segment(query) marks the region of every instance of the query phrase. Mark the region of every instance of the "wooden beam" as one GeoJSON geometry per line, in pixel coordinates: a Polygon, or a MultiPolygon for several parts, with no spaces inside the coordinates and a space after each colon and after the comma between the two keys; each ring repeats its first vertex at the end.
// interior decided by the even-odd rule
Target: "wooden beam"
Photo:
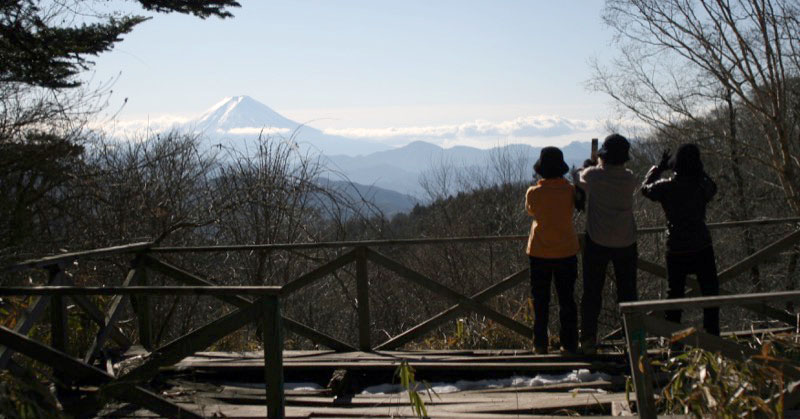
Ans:
{"type": "MultiPolygon", "coordinates": [[[[769,306],[765,303],[760,304],[743,304],[741,307],[752,312],[763,315],[774,320],[778,320],[790,325],[797,325],[797,319],[795,315],[787,311],[769,306]]],[[[729,290],[720,289],[720,295],[733,295],[729,290]]]]}
{"type": "MultiPolygon", "coordinates": [[[[87,297],[83,295],[73,295],[69,297],[86,315],[101,327],[105,326],[105,314],[87,297]]],[[[126,349],[132,346],[132,342],[125,336],[117,326],[109,328],[109,337],[117,343],[122,349],[126,349]]]]}
{"type": "Polygon", "coordinates": [[[264,298],[261,298],[248,307],[236,310],[186,334],[151,352],[143,364],[120,377],[119,380],[137,382],[147,380],[157,373],[160,367],[172,365],[186,357],[200,351],[251,322],[257,314],[263,311],[264,298]]]}
{"type": "Polygon", "coordinates": [[[362,351],[371,351],[371,340],[370,336],[371,330],[369,295],[369,281],[367,267],[367,248],[363,247],[356,248],[357,255],[356,258],[356,280],[357,302],[358,326],[359,348],[362,351]]]}
{"type": "Polygon", "coordinates": [[[0,287],[0,296],[25,295],[60,295],[64,296],[83,295],[179,295],[183,296],[192,295],[220,296],[225,295],[241,295],[274,296],[282,295],[280,286],[141,286],[119,287],[114,286],[106,287],[47,286],[37,286],[35,287],[0,287]]]}
{"type": "MultiPolygon", "coordinates": [[[[699,347],[712,352],[718,352],[727,357],[737,359],[746,359],[753,355],[758,354],[758,351],[745,346],[739,345],[729,340],[716,336],[708,334],[702,331],[696,330],[695,332],[686,336],[682,341],[692,346],[699,347]]],[[[687,329],[685,325],[682,325],[651,316],[642,316],[642,323],[647,330],[654,335],[672,339],[674,335],[687,329]]]]}
{"type": "Polygon", "coordinates": [[[666,268],[655,263],[639,258],[637,261],[637,265],[638,269],[651,274],[660,278],[667,279],[667,272],[666,268]]]}
{"type": "Polygon", "coordinates": [[[634,312],[659,311],[677,309],[695,308],[718,307],[736,305],[761,304],[768,302],[773,302],[793,301],[800,300],[800,291],[782,291],[784,292],[761,293],[726,295],[660,300],[650,300],[619,303],[620,310],[624,312],[634,312]]]}
{"type": "MultiPolygon", "coordinates": [[[[800,217],[787,217],[789,218],[765,219],[761,219],[738,221],[732,221],[712,223],[708,223],[707,227],[711,230],[743,227],[763,225],[790,224],[794,224],[800,222],[800,217]]],[[[647,234],[663,232],[667,230],[666,226],[656,226],[652,227],[646,227],[637,229],[637,234],[647,234]]]]}
{"type": "Polygon", "coordinates": [[[152,253],[182,253],[244,251],[308,250],[312,249],[358,247],[396,246],[441,244],[452,243],[478,243],[520,241],[527,239],[528,235],[513,235],[511,236],[453,237],[409,239],[370,240],[354,241],[295,243],[270,244],[256,245],[220,245],[176,247],[155,247],[148,250],[152,253]]]}
{"type": "MultiPolygon", "coordinates": [[[[299,335],[307,338],[316,343],[318,343],[340,352],[353,352],[358,350],[354,347],[305,325],[287,317],[283,316],[282,318],[284,326],[288,330],[299,335]]],[[[177,281],[187,284],[201,286],[214,286],[214,283],[168,263],[145,255],[142,260],[148,268],[168,276],[177,281]]],[[[214,297],[239,308],[244,308],[249,306],[253,303],[249,299],[235,295],[218,295],[214,297]]]]}
{"type": "MultiPolygon", "coordinates": [[[[41,317],[45,313],[46,307],[50,304],[51,296],[44,295],[35,298],[32,302],[27,310],[20,317],[17,321],[14,327],[14,332],[24,335],[28,334],[33,326],[41,317]]],[[[0,345],[0,369],[5,369],[11,358],[13,351],[4,346],[0,345]]],[[[65,277],[63,271],[59,270],[59,274],[50,277],[48,285],[60,285],[65,277]]]]}
{"type": "Polygon", "coordinates": [[[317,280],[331,273],[352,262],[356,259],[356,250],[352,250],[335,259],[291,281],[283,286],[282,289],[283,295],[288,296],[311,284],[317,280]]]}
{"type": "MultiPolygon", "coordinates": [[[[778,309],[770,306],[762,302],[760,303],[741,304],[738,306],[755,313],[760,314],[772,319],[778,320],[790,325],[796,325],[796,319],[795,315],[784,310],[778,309]]],[[[622,329],[616,329],[600,339],[603,340],[615,339],[621,336],[622,329]]],[[[694,288],[687,294],[686,298],[704,298],[699,296],[699,292],[698,288],[694,288]]],[[[719,296],[731,296],[736,295],[724,289],[719,289],[719,296]]],[[[651,315],[657,313],[664,312],[664,307],[657,310],[649,310],[644,314],[651,315]]],[[[697,287],[697,281],[693,279],[694,286],[697,287]]],[[[685,308],[690,309],[695,307],[690,305],[685,308]]]]}
{"type": "MultiPolygon", "coordinates": [[[[132,301],[132,305],[136,314],[139,334],[139,339],[140,343],[146,350],[151,351],[154,347],[156,343],[154,341],[155,334],[153,326],[153,312],[154,306],[149,296],[145,295],[139,296],[131,296],[132,301]]],[[[145,271],[141,271],[132,278],[136,279],[135,285],[148,286],[148,277],[145,271]]]]}
{"type": "Polygon", "coordinates": [[[653,393],[653,377],[650,362],[647,353],[647,346],[646,339],[647,331],[643,322],[643,314],[627,312],[623,314],[623,319],[628,349],[630,368],[635,389],[637,402],[637,409],[639,417],[649,419],[656,419],[656,414],[655,401],[653,393]]]}
{"type": "Polygon", "coordinates": [[[533,332],[531,328],[522,324],[455,291],[434,281],[426,276],[411,269],[385,256],[368,248],[368,258],[373,262],[395,272],[402,277],[427,289],[437,294],[458,302],[465,307],[478,313],[486,316],[492,320],[527,338],[531,337],[533,332]]]}
{"type": "MultiPolygon", "coordinates": [[[[68,340],[67,329],[67,319],[66,306],[64,297],[55,295],[51,298],[50,309],[50,315],[51,325],[50,329],[51,345],[55,350],[66,353],[67,351],[68,340]]],[[[51,272],[51,276],[64,274],[60,270],[55,272],[51,272]]]]}
{"type": "Polygon", "coordinates": [[[265,297],[260,316],[263,322],[264,362],[265,360],[264,370],[268,418],[285,418],[285,404],[282,355],[283,351],[283,331],[281,323],[281,315],[280,302],[277,297],[265,297]]]}
{"type": "Polygon", "coordinates": [[[354,347],[337,339],[283,315],[282,320],[283,325],[287,330],[309,339],[313,342],[323,345],[338,352],[356,352],[359,350],[354,347]]]}
{"type": "MultiPolygon", "coordinates": [[[[156,259],[149,255],[142,256],[142,263],[149,269],[157,272],[169,277],[177,282],[193,286],[205,286],[209,287],[218,285],[211,281],[200,277],[172,264],[156,259]]],[[[250,305],[252,301],[237,295],[215,295],[214,297],[222,301],[241,308],[250,305]]]]}
{"type": "Polygon", "coordinates": [[[139,252],[149,248],[154,244],[151,242],[141,242],[124,245],[98,249],[66,253],[50,256],[38,259],[29,260],[18,263],[5,268],[3,270],[11,272],[34,268],[40,268],[55,265],[66,265],[80,258],[106,256],[115,254],[139,252]]]}
{"type": "MultiPolygon", "coordinates": [[[[43,258],[24,261],[1,269],[11,272],[63,263],[68,263],[81,258],[103,256],[124,253],[136,253],[144,251],[155,253],[200,252],[244,251],[263,250],[290,250],[353,247],[360,246],[387,246],[454,243],[470,243],[520,241],[527,239],[528,235],[513,235],[509,236],[451,237],[437,238],[353,241],[304,243],[295,243],[256,245],[225,245],[174,247],[154,247],[154,242],[143,242],[92,250],[66,253],[43,258]]],[[[733,222],[711,223],[706,225],[711,229],[742,227],[756,225],[790,224],[800,222],[800,218],[789,218],[740,221],[733,222]]],[[[662,232],[667,228],[663,226],[639,228],[638,233],[645,234],[662,232]]]]}
{"type": "MultiPolygon", "coordinates": [[[[61,296],[53,296],[50,305],[50,330],[51,346],[53,349],[62,353],[68,353],[67,314],[65,298],[61,296]]],[[[54,382],[58,399],[65,405],[66,399],[72,384],[69,376],[58,369],[54,369],[54,382]]],[[[57,273],[52,271],[51,276],[57,273]]]]}
{"type": "Polygon", "coordinates": [[[719,273],[718,277],[720,285],[727,282],[737,276],[748,271],[752,268],[760,263],[765,259],[775,254],[791,247],[800,241],[800,230],[797,230],[772,243],[742,260],[738,263],[726,269],[719,273]]]}
{"type": "MultiPolygon", "coordinates": [[[[480,236],[450,237],[415,239],[397,239],[330,242],[298,243],[291,243],[252,245],[221,245],[174,247],[153,247],[147,250],[152,253],[182,253],[244,251],[280,250],[285,251],[293,250],[354,247],[362,246],[369,247],[392,246],[424,245],[454,243],[481,243],[519,241],[527,240],[529,235],[510,235],[508,236],[480,236]]],[[[707,223],[708,228],[713,229],[742,227],[753,225],[788,224],[800,222],[800,218],[782,218],[778,219],[755,220],[717,223],[707,223]]],[[[639,228],[636,233],[645,234],[658,233],[666,230],[665,226],[639,228]]]]}
{"type": "Polygon", "coordinates": [[[14,350],[61,372],[76,380],[86,379],[107,384],[100,388],[102,392],[120,400],[140,406],[164,417],[199,418],[203,417],[187,409],[172,403],[153,393],[137,385],[118,385],[118,381],[104,371],[83,363],[62,352],[56,350],[33,340],[19,333],[0,326],[0,343],[14,350]]]}
{"type": "MultiPolygon", "coordinates": [[[[83,360],[90,365],[99,354],[107,339],[116,327],[116,322],[122,311],[123,295],[113,296],[108,313],[104,318],[103,324],[95,336],[86,353],[83,360]]],[[[137,281],[137,276],[142,272],[144,268],[139,266],[138,260],[134,260],[132,268],[128,272],[121,286],[126,287],[137,281]]]]}
{"type": "MultiPolygon", "coordinates": [[[[460,304],[456,304],[433,317],[390,339],[374,348],[377,350],[389,350],[397,348],[425,334],[460,314],[466,308],[460,304]]],[[[490,299],[510,289],[529,278],[529,269],[526,268],[511,275],[505,278],[501,281],[471,296],[471,298],[477,302],[481,303],[490,299]]]]}

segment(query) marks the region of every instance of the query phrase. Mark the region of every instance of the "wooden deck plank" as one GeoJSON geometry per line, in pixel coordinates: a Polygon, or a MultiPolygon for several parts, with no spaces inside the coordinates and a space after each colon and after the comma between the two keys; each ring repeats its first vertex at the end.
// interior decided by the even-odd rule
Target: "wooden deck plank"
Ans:
{"type": "MultiPolygon", "coordinates": [[[[475,351],[467,350],[403,352],[390,351],[341,353],[318,351],[285,351],[284,370],[302,378],[318,369],[347,369],[371,373],[395,369],[401,360],[407,360],[418,372],[443,373],[449,376],[460,372],[495,375],[515,374],[535,375],[541,373],[566,372],[581,369],[611,373],[612,379],[589,382],[565,383],[527,387],[489,388],[446,393],[430,396],[423,394],[430,417],[484,417],[507,418],[550,414],[564,409],[586,414],[609,414],[612,403],[625,401],[623,372],[628,367],[620,354],[607,355],[602,360],[586,358],[565,358],[558,355],[537,356],[522,350],[497,351],[493,350],[475,351]]],[[[161,380],[172,387],[163,394],[174,394],[173,402],[184,405],[207,416],[264,417],[265,394],[263,382],[230,382],[246,376],[236,374],[263,369],[263,353],[259,351],[232,353],[210,351],[197,353],[183,360],[173,368],[161,370],[161,380]]],[[[286,417],[394,417],[412,414],[406,393],[382,394],[358,394],[336,398],[328,389],[313,390],[286,391],[286,417]]],[[[109,410],[106,417],[114,417],[109,410]]]]}
{"type": "MultiPolygon", "coordinates": [[[[618,369],[624,366],[616,364],[588,362],[540,362],[536,363],[524,362],[475,362],[471,363],[449,362],[419,362],[413,361],[408,364],[418,370],[426,369],[433,370],[485,370],[508,371],[558,371],[582,369],[618,369]]],[[[304,363],[293,364],[287,362],[283,364],[285,369],[305,369],[328,368],[363,370],[368,369],[394,368],[401,364],[399,360],[388,362],[377,362],[373,361],[351,362],[346,361],[328,362],[304,363]]],[[[191,368],[210,368],[224,370],[247,368],[263,368],[263,361],[243,362],[238,361],[222,362],[188,363],[181,361],[173,367],[165,367],[169,370],[187,370],[191,368]]]]}
{"type": "MultiPolygon", "coordinates": [[[[430,417],[448,417],[452,418],[485,417],[506,418],[523,416],[528,417],[533,414],[549,413],[564,409],[580,411],[588,407],[610,410],[611,403],[625,401],[625,393],[601,394],[562,394],[538,393],[538,397],[496,398],[470,403],[455,401],[448,403],[436,403],[436,396],[432,400],[426,398],[426,406],[430,417]]],[[[362,403],[342,405],[306,405],[300,406],[287,403],[286,417],[414,417],[406,395],[400,395],[388,401],[373,401],[368,406],[362,403]]],[[[199,410],[206,417],[264,417],[266,407],[259,405],[239,405],[219,403],[220,404],[204,404],[199,410]]],[[[149,412],[137,412],[131,417],[149,417],[149,412]]],[[[103,413],[103,417],[114,417],[108,411],[103,413]]]]}

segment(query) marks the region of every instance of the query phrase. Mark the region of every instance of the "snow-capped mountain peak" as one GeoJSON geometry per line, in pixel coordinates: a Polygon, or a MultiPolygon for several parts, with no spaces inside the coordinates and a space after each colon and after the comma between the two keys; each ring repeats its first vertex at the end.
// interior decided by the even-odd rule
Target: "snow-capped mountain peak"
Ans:
{"type": "Polygon", "coordinates": [[[227,97],[210,108],[196,121],[197,128],[208,131],[217,132],[226,132],[233,129],[251,128],[255,129],[264,128],[281,128],[293,131],[299,124],[282,116],[267,106],[248,96],[239,96],[227,97]]]}
{"type": "Polygon", "coordinates": [[[325,154],[343,154],[354,155],[387,150],[387,146],[367,141],[326,134],[319,130],[307,125],[301,124],[284,117],[266,105],[247,95],[226,97],[205,111],[200,117],[191,120],[182,125],[183,129],[202,134],[212,142],[219,145],[222,141],[245,150],[247,141],[260,138],[291,139],[299,144],[301,148],[325,154]]]}

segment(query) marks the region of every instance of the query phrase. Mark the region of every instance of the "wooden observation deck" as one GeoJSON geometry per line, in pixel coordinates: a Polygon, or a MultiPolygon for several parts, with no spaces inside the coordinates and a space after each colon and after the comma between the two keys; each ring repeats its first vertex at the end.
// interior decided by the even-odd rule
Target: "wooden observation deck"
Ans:
{"type": "MultiPolygon", "coordinates": [[[[0,287],[0,296],[31,296],[33,300],[10,328],[0,326],[0,369],[19,370],[21,359],[32,359],[50,371],[58,399],[70,413],[78,416],[205,417],[415,416],[407,394],[358,394],[366,386],[390,381],[400,365],[413,367],[418,382],[474,380],[522,375],[531,376],[586,370],[605,373],[605,378],[591,381],[458,391],[424,396],[429,417],[513,417],[573,412],[589,416],[627,410],[625,375],[632,375],[636,393],[631,396],[642,417],[655,417],[653,386],[657,378],[649,368],[648,356],[658,356],[658,351],[648,348],[647,334],[668,337],[682,328],[650,314],[667,308],[736,305],[775,320],[792,329],[797,328],[797,315],[766,303],[800,300],[800,292],[735,296],[724,289],[723,284],[800,242],[799,218],[710,224],[711,228],[734,228],[758,225],[792,225],[792,232],[719,272],[720,297],[698,298],[696,282],[689,280],[687,299],[656,302],[644,301],[620,305],[627,334],[610,333],[604,350],[593,356],[534,355],[528,350],[448,350],[404,351],[400,349],[467,311],[476,313],[528,340],[532,335],[531,327],[488,305],[490,299],[529,281],[527,268],[511,274],[473,294],[448,286],[380,252],[382,247],[468,243],[522,242],[527,236],[482,237],[235,246],[161,247],[151,242],[57,255],[20,263],[3,270],[9,275],[30,269],[47,271],[47,286],[0,287]],[[220,286],[188,269],[163,260],[162,255],[180,253],[287,251],[322,248],[344,249],[340,255],[279,286],[220,286]],[[355,344],[286,317],[282,308],[290,296],[352,263],[355,267],[357,311],[355,344]],[[377,343],[370,318],[370,266],[379,267],[446,300],[452,306],[408,329],[377,343]],[[161,319],[154,319],[149,309],[152,296],[207,296],[229,305],[224,314],[163,345],[157,345],[153,334],[161,319]],[[68,272],[76,261],[113,257],[127,257],[131,266],[119,286],[93,287],[75,286],[68,272]],[[70,313],[67,309],[68,300],[99,328],[87,352],[76,357],[68,341],[70,313]],[[206,352],[208,348],[248,325],[256,325],[263,349],[255,352],[206,352]],[[346,370],[350,377],[344,389],[286,387],[286,383],[325,382],[336,370],[346,370]],[[284,350],[284,335],[288,331],[328,349],[301,351],[284,350]],[[119,323],[126,301],[136,307],[136,334],[125,333],[119,323]],[[47,313],[50,323],[42,341],[28,335],[47,313]],[[151,285],[147,275],[157,274],[180,285],[151,285]],[[91,296],[106,296],[107,308],[103,310],[91,296]]],[[[697,333],[687,338],[687,343],[715,350],[729,356],[747,356],[750,352],[726,340],[697,333]]],[[[639,269],[661,279],[666,275],[665,267],[640,259],[639,269]]],[[[785,403],[790,408],[800,402],[798,394],[788,394],[785,403]]],[[[660,233],[663,227],[640,229],[640,234],[660,233]]]]}

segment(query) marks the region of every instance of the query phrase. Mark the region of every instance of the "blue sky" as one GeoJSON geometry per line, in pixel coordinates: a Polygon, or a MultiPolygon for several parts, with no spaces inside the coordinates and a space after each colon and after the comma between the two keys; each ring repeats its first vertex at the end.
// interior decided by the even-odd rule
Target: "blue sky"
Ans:
{"type": "Polygon", "coordinates": [[[484,120],[499,123],[543,114],[583,120],[602,120],[610,114],[608,97],[586,91],[582,84],[590,77],[589,58],[610,55],[610,32],[603,27],[600,16],[602,0],[557,2],[497,0],[493,1],[443,0],[412,1],[312,0],[277,1],[243,0],[233,19],[200,19],[176,14],[156,16],[138,27],[111,52],[97,58],[93,78],[97,82],[117,77],[110,109],[117,109],[125,97],[129,99],[119,119],[156,119],[167,115],[187,117],[197,115],[226,96],[249,95],[290,118],[322,128],[343,130],[430,126],[484,120]]]}

